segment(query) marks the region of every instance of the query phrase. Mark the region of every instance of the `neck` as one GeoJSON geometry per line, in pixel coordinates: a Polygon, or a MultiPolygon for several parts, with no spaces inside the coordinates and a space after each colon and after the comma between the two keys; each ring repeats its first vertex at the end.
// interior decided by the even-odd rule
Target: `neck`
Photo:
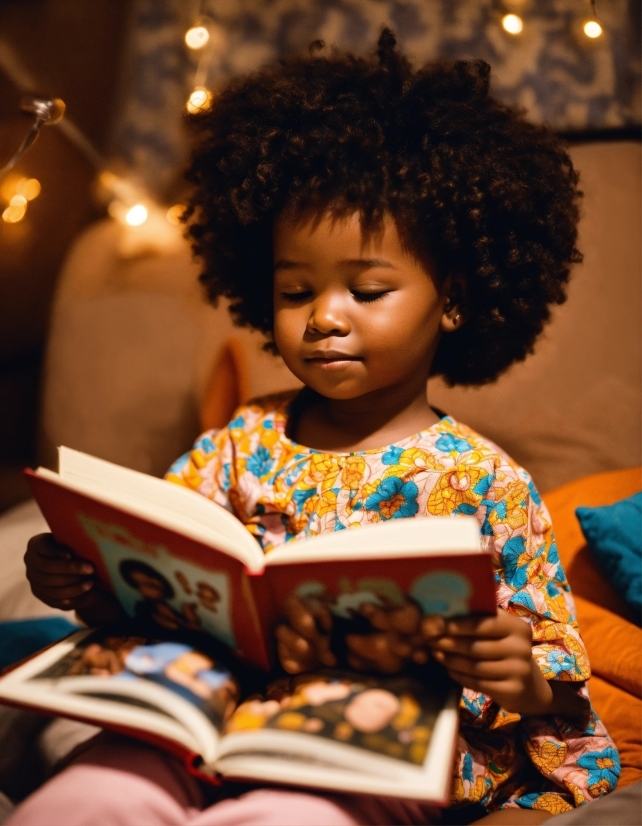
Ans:
{"type": "Polygon", "coordinates": [[[421,376],[410,386],[389,387],[384,390],[372,392],[354,399],[333,399],[321,396],[311,391],[309,399],[295,425],[297,442],[329,452],[346,452],[378,448],[410,436],[436,423],[439,418],[429,405],[426,390],[426,378],[421,376]]]}

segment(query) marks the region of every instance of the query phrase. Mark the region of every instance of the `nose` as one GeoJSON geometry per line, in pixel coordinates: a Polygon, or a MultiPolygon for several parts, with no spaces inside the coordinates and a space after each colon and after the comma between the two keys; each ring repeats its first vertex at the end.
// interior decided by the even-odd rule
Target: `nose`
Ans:
{"type": "Polygon", "coordinates": [[[346,336],[350,331],[350,322],[344,310],[339,296],[323,293],[314,298],[306,328],[307,332],[313,334],[346,336]]]}

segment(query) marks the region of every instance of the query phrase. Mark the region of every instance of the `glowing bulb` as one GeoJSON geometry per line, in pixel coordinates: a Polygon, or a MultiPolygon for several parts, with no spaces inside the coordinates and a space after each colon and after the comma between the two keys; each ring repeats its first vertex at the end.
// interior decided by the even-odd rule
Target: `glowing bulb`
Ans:
{"type": "Polygon", "coordinates": [[[143,204],[136,204],[129,209],[125,215],[125,222],[131,226],[140,226],[148,219],[148,210],[143,204]]]}
{"type": "Polygon", "coordinates": [[[188,112],[194,114],[207,108],[211,103],[212,99],[212,95],[210,91],[204,87],[196,87],[191,93],[186,105],[188,112]]]}
{"type": "Polygon", "coordinates": [[[592,39],[598,38],[602,35],[603,31],[602,26],[595,20],[589,20],[583,25],[583,30],[586,36],[592,39]]]}
{"type": "MultiPolygon", "coordinates": [[[[22,220],[26,212],[26,199],[22,198],[23,203],[12,203],[2,212],[2,219],[8,223],[16,223],[22,220]]],[[[14,196],[11,200],[13,200],[23,196],[14,196]]]]}
{"type": "Polygon", "coordinates": [[[9,206],[14,207],[26,207],[27,203],[27,199],[24,195],[20,194],[16,194],[9,200],[9,206]]]}
{"type": "Polygon", "coordinates": [[[185,35],[185,41],[188,47],[194,50],[197,50],[203,48],[209,40],[210,36],[208,29],[205,27],[200,25],[190,28],[185,35]]]}
{"type": "Polygon", "coordinates": [[[181,217],[186,207],[182,204],[175,204],[167,210],[166,215],[166,220],[171,224],[176,226],[180,225],[181,221],[181,217]]]}
{"type": "Polygon", "coordinates": [[[522,18],[515,14],[511,13],[503,16],[502,21],[502,25],[505,31],[513,35],[517,35],[521,33],[523,29],[523,22],[522,18]]]}
{"type": "Polygon", "coordinates": [[[26,179],[28,178],[22,178],[16,185],[16,192],[25,197],[28,202],[38,197],[41,191],[41,186],[39,181],[34,178],[26,179]]]}

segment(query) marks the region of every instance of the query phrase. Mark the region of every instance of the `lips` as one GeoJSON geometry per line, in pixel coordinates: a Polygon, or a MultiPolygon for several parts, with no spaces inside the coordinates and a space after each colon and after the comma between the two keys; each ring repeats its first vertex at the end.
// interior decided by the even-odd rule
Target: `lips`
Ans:
{"type": "Polygon", "coordinates": [[[326,350],[322,351],[314,351],[303,358],[306,361],[332,362],[335,361],[355,361],[362,360],[358,357],[353,355],[331,350],[326,350]]]}

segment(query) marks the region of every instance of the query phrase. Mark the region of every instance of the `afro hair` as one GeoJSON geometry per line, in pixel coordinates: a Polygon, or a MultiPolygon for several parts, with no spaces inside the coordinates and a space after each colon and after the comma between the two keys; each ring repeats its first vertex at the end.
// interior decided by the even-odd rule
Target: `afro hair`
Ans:
{"type": "Polygon", "coordinates": [[[335,52],[326,54],[321,42],[314,43],[309,56],[278,61],[255,73],[232,80],[209,108],[191,118],[198,140],[186,177],[193,186],[185,215],[194,251],[204,264],[201,279],[210,300],[228,297],[236,323],[264,331],[272,348],[272,229],[276,218],[287,208],[299,214],[329,212],[337,217],[358,212],[365,232],[377,231],[385,214],[392,214],[407,250],[429,266],[441,284],[450,277],[456,302],[466,321],[458,330],[441,338],[431,370],[451,384],[484,385],[531,351],[554,305],[564,302],[571,265],[582,258],[576,247],[579,208],[578,176],[560,139],[549,128],[528,123],[522,112],[502,104],[489,94],[490,66],[481,60],[432,63],[415,70],[397,48],[393,32],[384,28],[374,55],[363,57],[335,52]]]}

